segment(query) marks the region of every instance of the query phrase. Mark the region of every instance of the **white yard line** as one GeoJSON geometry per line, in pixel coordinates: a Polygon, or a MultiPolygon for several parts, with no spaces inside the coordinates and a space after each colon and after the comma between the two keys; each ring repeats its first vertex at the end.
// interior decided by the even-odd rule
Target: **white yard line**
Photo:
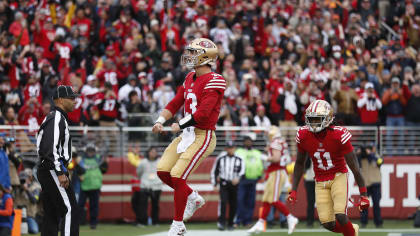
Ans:
{"type": "MultiPolygon", "coordinates": [[[[210,230],[187,230],[186,236],[193,236],[197,235],[202,236],[212,236],[216,235],[221,236],[225,235],[232,236],[243,236],[248,235],[245,230],[226,231],[210,230]]],[[[401,229],[360,229],[359,233],[360,232],[373,233],[392,233],[387,236],[401,236],[401,232],[408,233],[418,233],[420,236],[420,229],[406,228],[401,229]]],[[[329,232],[324,229],[297,229],[293,232],[301,233],[316,232],[320,233],[321,232],[329,232]]],[[[287,233],[287,229],[271,229],[266,232],[275,233],[287,233]]],[[[159,233],[149,234],[149,236],[166,236],[168,232],[161,232],[159,233]]],[[[262,236],[265,234],[259,234],[262,236]]]]}

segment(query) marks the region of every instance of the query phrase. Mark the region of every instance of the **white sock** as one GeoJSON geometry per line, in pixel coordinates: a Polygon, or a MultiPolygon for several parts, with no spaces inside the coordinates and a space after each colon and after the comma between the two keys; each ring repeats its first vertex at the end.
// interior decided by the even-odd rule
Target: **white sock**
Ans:
{"type": "Polygon", "coordinates": [[[177,221],[173,220],[173,224],[175,225],[182,226],[183,225],[183,221],[177,221]]]}
{"type": "Polygon", "coordinates": [[[259,222],[264,223],[265,223],[265,220],[261,218],[260,217],[259,222]]]}
{"type": "Polygon", "coordinates": [[[190,199],[195,199],[198,195],[199,194],[195,191],[194,191],[187,197],[190,199]]]}
{"type": "Polygon", "coordinates": [[[290,219],[295,217],[291,214],[289,214],[288,216],[287,214],[287,219],[290,219]]]}

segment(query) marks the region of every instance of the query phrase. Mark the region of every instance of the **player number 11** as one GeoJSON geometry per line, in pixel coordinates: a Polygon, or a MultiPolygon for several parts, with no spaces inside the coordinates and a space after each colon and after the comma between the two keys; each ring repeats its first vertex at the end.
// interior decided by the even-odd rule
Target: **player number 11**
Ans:
{"type": "Polygon", "coordinates": [[[329,152],[323,152],[321,158],[321,154],[320,152],[316,152],[315,151],[314,156],[317,160],[318,164],[318,168],[322,169],[323,170],[328,170],[332,168],[334,166],[332,162],[331,157],[329,152]],[[325,159],[327,164],[327,166],[324,166],[323,159],[325,159]]]}

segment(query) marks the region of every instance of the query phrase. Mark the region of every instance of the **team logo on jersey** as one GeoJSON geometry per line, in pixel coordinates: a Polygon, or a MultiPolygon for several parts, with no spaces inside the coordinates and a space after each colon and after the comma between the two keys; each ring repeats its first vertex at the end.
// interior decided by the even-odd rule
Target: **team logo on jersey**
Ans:
{"type": "Polygon", "coordinates": [[[203,41],[199,42],[199,45],[205,48],[213,48],[213,46],[210,42],[206,41],[203,41]]]}
{"type": "Polygon", "coordinates": [[[319,147],[322,148],[323,146],[323,144],[321,143],[319,143],[319,147]]]}

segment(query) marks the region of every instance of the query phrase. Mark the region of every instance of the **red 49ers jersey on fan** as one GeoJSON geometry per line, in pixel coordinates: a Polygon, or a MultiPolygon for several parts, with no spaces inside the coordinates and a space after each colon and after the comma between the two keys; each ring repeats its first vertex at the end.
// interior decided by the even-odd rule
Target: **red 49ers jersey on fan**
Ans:
{"type": "Polygon", "coordinates": [[[176,95],[166,107],[172,114],[175,114],[181,107],[184,103],[184,115],[191,114],[196,123],[194,126],[201,129],[208,130],[214,130],[219,116],[221,104],[226,86],[226,81],[221,75],[212,72],[196,77],[195,72],[190,72],[186,77],[183,85],[179,87],[176,95]]]}
{"type": "Polygon", "coordinates": [[[84,95],[75,98],[76,104],[73,111],[68,113],[68,116],[69,120],[75,123],[79,123],[80,121],[81,116],[82,112],[82,106],[84,102],[84,95]]]}
{"type": "Polygon", "coordinates": [[[273,150],[279,150],[281,153],[281,158],[279,162],[272,162],[268,167],[266,171],[267,175],[268,174],[273,171],[275,171],[281,169],[285,169],[285,167],[290,157],[289,154],[288,146],[284,138],[278,137],[273,139],[269,146],[269,154],[271,157],[273,150]]]}
{"type": "Polygon", "coordinates": [[[318,133],[312,133],[306,125],[298,130],[296,138],[297,146],[300,152],[307,152],[311,158],[314,164],[313,164],[315,175],[315,181],[326,181],[334,179],[336,173],[340,172],[343,173],[348,173],[344,156],[354,150],[350,140],[352,136],[346,128],[338,126],[330,126],[318,133]]]}

